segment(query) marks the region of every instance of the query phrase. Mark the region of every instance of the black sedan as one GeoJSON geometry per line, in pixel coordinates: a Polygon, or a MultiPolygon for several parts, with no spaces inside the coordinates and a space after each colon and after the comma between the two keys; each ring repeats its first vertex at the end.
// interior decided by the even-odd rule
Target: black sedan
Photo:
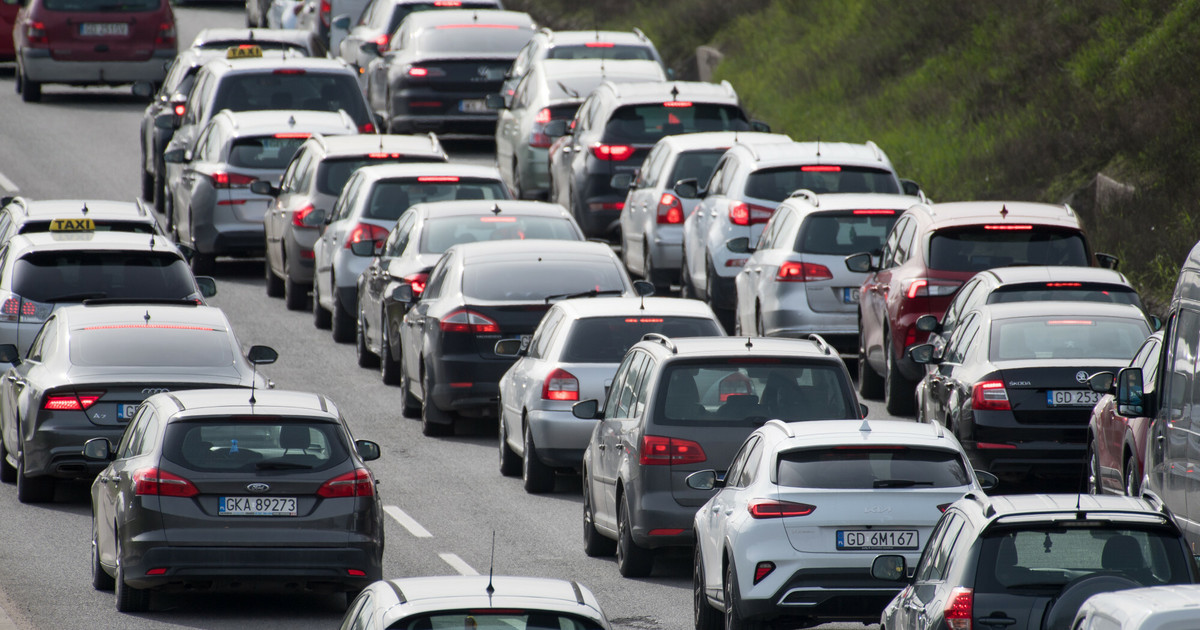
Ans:
{"type": "Polygon", "coordinates": [[[501,338],[531,335],[554,299],[600,295],[653,294],[653,285],[645,282],[632,283],[612,249],[600,243],[532,239],[460,244],[449,248],[430,274],[419,300],[415,301],[412,284],[399,285],[392,293],[397,302],[412,303],[401,324],[388,323],[389,328],[400,331],[402,351],[401,387],[406,411],[422,410],[423,431],[427,436],[452,433],[455,414],[494,418],[498,410],[499,380],[516,359],[495,353],[495,345],[501,338]]]}
{"type": "Polygon", "coordinates": [[[1088,388],[1089,375],[1103,371],[1114,372],[1127,364],[1151,331],[1145,313],[1135,305],[1053,301],[981,305],[961,318],[943,351],[938,352],[933,344],[921,344],[908,349],[914,362],[933,365],[916,389],[920,420],[939,422],[954,431],[975,467],[1017,482],[1028,476],[1067,478],[1076,485],[1083,477],[1089,415],[1101,395],[1088,388]]]}

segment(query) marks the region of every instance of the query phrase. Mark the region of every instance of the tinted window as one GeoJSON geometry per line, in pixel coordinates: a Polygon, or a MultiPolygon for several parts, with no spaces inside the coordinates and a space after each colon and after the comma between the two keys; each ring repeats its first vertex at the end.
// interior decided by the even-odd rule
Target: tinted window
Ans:
{"type": "Polygon", "coordinates": [[[666,135],[707,131],[749,131],[749,126],[741,109],[734,105],[696,104],[687,103],[687,107],[667,107],[662,104],[650,104],[621,107],[613,113],[605,128],[604,137],[605,142],[620,142],[642,144],[653,144],[666,135]]]}
{"type": "Polygon", "coordinates": [[[87,11],[124,12],[140,12],[157,10],[161,5],[163,0],[131,0],[127,2],[114,2],[110,0],[45,0],[42,5],[45,9],[57,11],[87,11]]]}
{"type": "Polygon", "coordinates": [[[249,421],[244,418],[221,418],[169,423],[162,454],[165,459],[193,470],[219,472],[252,472],[260,470],[321,470],[346,460],[348,453],[338,425],[333,423],[280,418],[256,417],[249,421]]]}
{"type": "Polygon", "coordinates": [[[1029,230],[1013,229],[988,229],[989,226],[971,226],[966,228],[940,230],[931,237],[929,249],[929,267],[933,269],[956,271],[979,271],[996,267],[1016,265],[1047,265],[1088,266],[1089,262],[1082,235],[1075,230],[1054,230],[1032,225],[1029,230]]]}
{"type": "MultiPolygon", "coordinates": [[[[155,224],[151,222],[119,221],[110,222],[101,220],[94,220],[94,232],[119,232],[152,234],[156,233],[155,224]]],[[[26,221],[20,225],[18,232],[23,234],[28,233],[46,232],[50,230],[51,221],[26,221]]]]}
{"type": "Polygon", "coordinates": [[[696,179],[701,185],[709,180],[716,165],[720,158],[724,153],[726,149],[716,149],[714,150],[684,152],[678,155],[669,180],[663,184],[669,189],[679,180],[688,179],[696,179]]]}
{"type": "Polygon", "coordinates": [[[361,157],[328,159],[323,161],[318,169],[317,178],[317,190],[323,194],[336,195],[340,193],[354,171],[364,166],[389,163],[407,163],[441,161],[427,156],[402,156],[398,154],[380,154],[382,157],[361,157]]]}
{"type": "Polygon", "coordinates": [[[662,424],[725,423],[752,426],[768,419],[778,418],[787,421],[857,418],[858,414],[847,394],[849,386],[840,370],[831,365],[804,364],[779,358],[728,359],[704,363],[676,362],[667,367],[662,382],[666,388],[658,397],[656,414],[662,424]]]}
{"type": "Polygon", "coordinates": [[[433,614],[408,617],[387,626],[391,630],[462,630],[466,628],[517,630],[600,630],[601,626],[592,620],[549,611],[499,610],[492,612],[481,610],[464,610],[440,612],[433,614]]]}
{"type": "Polygon", "coordinates": [[[866,210],[862,211],[811,214],[805,221],[797,240],[795,251],[805,253],[835,255],[848,255],[860,252],[872,252],[881,249],[885,238],[898,217],[898,211],[885,214],[871,213],[877,211],[866,210]]]}
{"type": "Polygon", "coordinates": [[[229,109],[235,112],[283,109],[292,109],[334,112],[344,110],[359,126],[372,122],[361,97],[361,90],[353,76],[346,74],[332,74],[281,69],[270,73],[244,73],[227,75],[220,83],[214,99],[213,112],[229,109]]]}
{"type": "Polygon", "coordinates": [[[561,357],[561,361],[571,363],[620,363],[627,350],[647,333],[660,333],[670,337],[718,336],[723,335],[716,323],[707,319],[688,317],[645,317],[629,316],[579,319],[572,327],[561,357]],[[603,343],[596,342],[602,339],[603,343]]]}
{"type": "Polygon", "coordinates": [[[1131,304],[1141,308],[1142,304],[1138,295],[1132,288],[1120,285],[1066,282],[1057,282],[1000,286],[987,297],[987,304],[1032,301],[1075,301],[1131,304]]]}
{"type": "Polygon", "coordinates": [[[790,166],[781,168],[759,170],[749,175],[745,189],[746,196],[780,202],[797,189],[809,189],[819,194],[828,193],[900,193],[894,175],[887,171],[862,167],[790,166]]]}
{"type": "Polygon", "coordinates": [[[859,489],[925,487],[945,488],[968,485],[970,479],[960,455],[956,451],[903,447],[865,447],[853,446],[810,449],[781,453],[779,457],[778,477],[780,485],[787,487],[839,489],[859,489]]]}
{"type": "Polygon", "coordinates": [[[156,255],[140,252],[55,251],[29,254],[17,261],[13,273],[13,291],[23,298],[37,302],[77,302],[89,298],[161,298],[172,299],[195,298],[196,290],[190,269],[183,260],[173,255],[156,255]]]}
{"type": "Polygon", "coordinates": [[[271,136],[241,138],[234,140],[229,152],[227,161],[230,166],[234,166],[257,169],[284,170],[300,146],[306,139],[302,137],[292,137],[284,138],[271,136]]]}
{"type": "Polygon", "coordinates": [[[1033,317],[999,320],[992,323],[990,354],[992,360],[1050,359],[1131,359],[1150,332],[1145,321],[1137,319],[1104,318],[1081,316],[1077,317],[1033,317]]]}
{"type": "MultiPolygon", "coordinates": [[[[533,32],[525,28],[455,28],[451,26],[440,26],[435,30],[427,30],[422,33],[416,46],[421,53],[453,53],[457,56],[476,53],[511,54],[514,59],[516,54],[532,37],[533,32]]],[[[498,76],[488,77],[494,80],[501,80],[510,63],[504,64],[504,69],[498,76]]]]}
{"type": "Polygon", "coordinates": [[[509,198],[507,190],[501,182],[489,179],[446,176],[448,177],[421,177],[378,181],[372,189],[365,213],[366,217],[376,219],[395,220],[412,205],[419,203],[468,199],[473,200],[497,200],[509,198]]]}
{"type": "Polygon", "coordinates": [[[515,261],[493,262],[469,265],[464,268],[463,283],[463,292],[467,297],[488,300],[515,301],[541,300],[552,295],[571,294],[590,291],[625,291],[625,285],[617,267],[609,261],[589,263],[555,259],[537,263],[515,261]]]}
{"type": "Polygon", "coordinates": [[[655,58],[648,47],[597,42],[579,45],[563,45],[552,48],[548,51],[547,58],[552,59],[591,59],[596,58],[630,60],[651,60],[655,58]]]}
{"type": "Polygon", "coordinates": [[[452,245],[479,241],[525,239],[580,240],[576,230],[568,219],[556,217],[526,216],[459,216],[428,219],[422,231],[419,252],[424,253],[442,253],[452,245]]]}
{"type": "Polygon", "coordinates": [[[236,40],[211,40],[204,42],[199,46],[195,47],[204,50],[224,50],[228,48],[236,46],[251,45],[256,46],[264,51],[287,51],[293,53],[299,53],[303,56],[308,56],[308,49],[304,46],[290,43],[257,39],[251,40],[238,39],[236,40]]]}
{"type": "Polygon", "coordinates": [[[99,326],[74,330],[70,338],[69,351],[72,364],[82,366],[144,367],[227,367],[233,365],[234,357],[227,331],[202,327],[158,327],[143,324],[117,327],[99,326]],[[172,352],[163,352],[162,348],[171,348],[172,352]]]}

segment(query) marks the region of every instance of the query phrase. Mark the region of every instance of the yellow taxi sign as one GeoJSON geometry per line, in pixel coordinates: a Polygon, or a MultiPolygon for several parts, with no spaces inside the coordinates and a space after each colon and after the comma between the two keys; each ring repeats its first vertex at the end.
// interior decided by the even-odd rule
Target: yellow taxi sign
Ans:
{"type": "Polygon", "coordinates": [[[49,230],[53,232],[90,232],[95,230],[95,224],[93,220],[88,218],[72,218],[68,219],[55,219],[50,222],[49,230]]]}
{"type": "Polygon", "coordinates": [[[226,59],[260,58],[264,55],[261,47],[257,45],[244,44],[237,46],[228,48],[226,54],[226,59]]]}

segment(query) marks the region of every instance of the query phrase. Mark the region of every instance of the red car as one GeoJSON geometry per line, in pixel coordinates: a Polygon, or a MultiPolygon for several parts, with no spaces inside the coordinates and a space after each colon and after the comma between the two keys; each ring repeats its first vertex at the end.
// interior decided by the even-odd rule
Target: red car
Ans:
{"type": "MultiPolygon", "coordinates": [[[[1131,412],[1137,410],[1119,409],[1110,390],[1094,407],[1090,418],[1088,438],[1089,490],[1092,494],[1125,494],[1131,496],[1140,496],[1143,476],[1143,465],[1147,437],[1152,417],[1121,415],[1120,411],[1131,412]]],[[[1153,393],[1156,373],[1159,367],[1163,333],[1159,331],[1148,337],[1131,361],[1129,366],[1141,369],[1145,376],[1143,396],[1153,393]]]]}
{"type": "Polygon", "coordinates": [[[15,49],[12,37],[17,15],[20,8],[19,0],[0,0],[0,62],[15,61],[15,49]]]}

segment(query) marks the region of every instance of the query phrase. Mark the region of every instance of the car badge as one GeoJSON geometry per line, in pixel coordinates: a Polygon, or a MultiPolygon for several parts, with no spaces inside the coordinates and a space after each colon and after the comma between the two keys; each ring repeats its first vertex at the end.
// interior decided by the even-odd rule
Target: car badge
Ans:
{"type": "Polygon", "coordinates": [[[892,510],[891,506],[871,506],[864,509],[864,513],[873,514],[881,514],[891,512],[892,510]]]}
{"type": "Polygon", "coordinates": [[[1076,381],[1082,384],[1087,382],[1089,377],[1088,372],[1081,370],[1076,373],[1075,377],[1076,381]]]}
{"type": "Polygon", "coordinates": [[[171,391],[169,388],[145,388],[140,392],[145,396],[149,396],[160,393],[167,393],[171,391]]]}
{"type": "Polygon", "coordinates": [[[251,483],[246,486],[247,490],[253,493],[261,494],[266,492],[270,490],[270,486],[265,483],[251,483]]]}

